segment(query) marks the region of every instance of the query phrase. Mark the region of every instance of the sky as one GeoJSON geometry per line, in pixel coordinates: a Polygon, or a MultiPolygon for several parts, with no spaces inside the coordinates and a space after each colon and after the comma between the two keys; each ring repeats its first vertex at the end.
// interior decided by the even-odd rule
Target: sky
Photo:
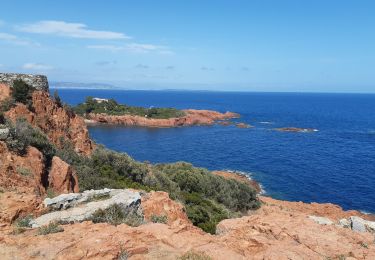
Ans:
{"type": "Polygon", "coordinates": [[[126,88],[139,89],[193,89],[247,91],[349,92],[375,93],[375,1],[357,0],[252,0],[205,0],[174,1],[170,0],[104,1],[94,0],[34,1],[2,0],[0,16],[0,72],[10,72],[44,74],[53,82],[104,83],[126,88]]]}

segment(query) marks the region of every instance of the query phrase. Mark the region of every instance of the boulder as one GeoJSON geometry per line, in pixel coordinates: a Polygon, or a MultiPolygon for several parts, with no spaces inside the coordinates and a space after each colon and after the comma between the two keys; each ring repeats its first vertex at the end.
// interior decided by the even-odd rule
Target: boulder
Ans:
{"type": "Polygon", "coordinates": [[[0,127],[0,140],[6,140],[9,134],[9,128],[2,128],[1,124],[0,127]]]}
{"type": "Polygon", "coordinates": [[[329,219],[324,217],[314,216],[309,216],[307,217],[311,219],[315,222],[321,225],[330,225],[334,223],[329,219]]]}
{"type": "Polygon", "coordinates": [[[122,208],[124,212],[139,212],[141,201],[141,196],[139,192],[128,190],[114,189],[116,190],[109,190],[109,192],[105,191],[108,196],[103,198],[103,196],[95,198],[95,194],[101,194],[101,192],[97,193],[94,191],[90,191],[86,193],[74,194],[63,194],[55,198],[45,200],[45,205],[50,205],[53,209],[52,205],[63,205],[60,211],[54,211],[41,216],[33,220],[31,224],[33,228],[43,226],[53,222],[59,222],[68,223],[81,222],[85,220],[89,220],[97,210],[104,210],[116,204],[122,208]]]}
{"type": "Polygon", "coordinates": [[[54,156],[52,160],[52,165],[49,174],[49,187],[53,189],[56,192],[61,193],[78,192],[79,190],[78,183],[78,179],[76,173],[70,165],[63,161],[58,157],[54,156]]]}
{"type": "Polygon", "coordinates": [[[353,231],[362,232],[366,232],[366,228],[365,223],[366,221],[359,217],[353,216],[351,217],[350,218],[351,224],[351,228],[353,231]]]}
{"type": "Polygon", "coordinates": [[[70,208],[75,206],[78,204],[90,201],[91,200],[95,199],[95,197],[105,197],[106,195],[110,196],[111,194],[116,193],[116,190],[109,189],[105,188],[106,189],[96,190],[87,190],[82,193],[76,193],[62,194],[56,197],[52,198],[47,198],[43,201],[45,206],[54,210],[58,210],[70,208]]]}
{"type": "Polygon", "coordinates": [[[236,126],[238,128],[249,128],[254,127],[250,125],[245,123],[237,123],[236,126]]]}
{"type": "Polygon", "coordinates": [[[362,218],[355,216],[351,216],[349,222],[350,220],[351,228],[352,230],[360,232],[368,232],[375,233],[375,222],[362,219],[362,218]]]}
{"type": "Polygon", "coordinates": [[[340,219],[338,223],[339,226],[346,228],[351,228],[351,222],[348,220],[344,218],[342,219],[340,219]]]}

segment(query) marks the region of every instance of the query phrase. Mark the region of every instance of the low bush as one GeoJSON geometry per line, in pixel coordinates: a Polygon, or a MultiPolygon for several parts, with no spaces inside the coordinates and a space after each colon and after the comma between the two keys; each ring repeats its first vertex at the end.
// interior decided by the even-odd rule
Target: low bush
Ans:
{"type": "Polygon", "coordinates": [[[57,196],[56,192],[51,188],[48,188],[46,191],[46,197],[49,198],[53,198],[57,196]]]}
{"type": "Polygon", "coordinates": [[[0,113],[3,113],[10,110],[15,104],[15,100],[11,97],[5,99],[0,102],[0,113]]]}
{"type": "Polygon", "coordinates": [[[34,88],[23,81],[21,80],[16,80],[13,82],[12,95],[12,96],[15,101],[15,102],[19,102],[27,105],[31,105],[31,101],[32,93],[35,89],[34,88]]]}
{"type": "Polygon", "coordinates": [[[132,211],[125,212],[125,211],[121,206],[117,204],[113,204],[113,205],[109,207],[106,209],[99,209],[93,213],[92,217],[89,220],[93,221],[95,223],[108,223],[114,225],[126,224],[130,226],[138,226],[144,223],[143,215],[142,217],[138,212],[132,211]]]}
{"type": "Polygon", "coordinates": [[[189,251],[185,253],[185,254],[178,258],[180,260],[211,260],[212,258],[203,252],[202,252],[189,251]]]}
{"type": "Polygon", "coordinates": [[[31,170],[28,168],[23,167],[19,167],[16,169],[18,173],[24,176],[28,176],[32,174],[31,170]]]}
{"type": "Polygon", "coordinates": [[[151,217],[151,221],[154,223],[161,223],[166,224],[168,221],[168,217],[165,215],[152,215],[151,217]]]}
{"type": "Polygon", "coordinates": [[[110,198],[110,194],[95,194],[87,200],[86,199],[86,203],[92,202],[94,201],[98,201],[105,200],[110,198]]]}
{"type": "Polygon", "coordinates": [[[19,218],[16,220],[15,225],[18,227],[23,227],[23,228],[27,227],[31,227],[31,222],[33,219],[34,218],[30,215],[27,215],[27,216],[19,218]]]}
{"type": "Polygon", "coordinates": [[[117,257],[117,260],[126,260],[130,257],[130,253],[123,247],[122,248],[121,246],[120,251],[117,257]]]}
{"type": "Polygon", "coordinates": [[[58,223],[52,222],[48,224],[48,225],[40,227],[38,230],[38,235],[45,235],[54,233],[63,232],[64,230],[58,223]]]}
{"type": "Polygon", "coordinates": [[[63,107],[63,104],[59,95],[58,96],[58,92],[56,89],[54,92],[54,100],[57,106],[59,107],[63,107]]]}
{"type": "Polygon", "coordinates": [[[10,131],[6,142],[9,149],[22,155],[26,153],[27,146],[32,146],[36,148],[42,152],[46,160],[48,161],[52,160],[53,155],[56,153],[56,149],[50,142],[45,134],[37,128],[33,128],[25,119],[18,119],[14,125],[8,121],[8,126],[10,131]]]}

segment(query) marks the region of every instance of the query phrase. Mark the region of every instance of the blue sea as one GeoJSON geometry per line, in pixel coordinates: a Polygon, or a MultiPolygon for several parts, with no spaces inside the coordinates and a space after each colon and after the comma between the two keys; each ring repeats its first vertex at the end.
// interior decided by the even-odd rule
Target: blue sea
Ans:
{"type": "Polygon", "coordinates": [[[139,106],[143,106],[209,109],[225,112],[230,111],[240,113],[241,117],[237,121],[253,125],[254,128],[242,129],[232,126],[218,125],[163,129],[154,129],[114,126],[97,126],[89,128],[91,136],[96,142],[116,151],[126,152],[134,158],[141,161],[149,161],[154,163],[184,161],[190,162],[196,166],[205,167],[211,170],[220,170],[224,169],[244,172],[261,183],[267,195],[284,200],[311,202],[329,202],[337,204],[346,209],[355,209],[367,212],[375,213],[375,95],[363,94],[322,94],[300,93],[259,93],[180,91],[147,91],[60,89],[59,94],[64,101],[73,105],[83,101],[86,95],[104,98],[114,98],[122,103],[139,106]],[[291,133],[274,131],[273,127],[288,127],[315,128],[319,132],[307,133],[291,133]]]}

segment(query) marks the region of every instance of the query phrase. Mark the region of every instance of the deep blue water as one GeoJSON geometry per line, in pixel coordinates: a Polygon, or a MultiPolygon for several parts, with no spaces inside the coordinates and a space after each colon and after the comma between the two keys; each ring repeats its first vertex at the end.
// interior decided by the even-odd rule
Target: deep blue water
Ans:
{"type": "Polygon", "coordinates": [[[267,194],[276,198],[295,201],[316,202],[330,202],[338,204],[347,209],[356,209],[375,213],[375,95],[357,94],[311,94],[289,93],[238,93],[216,92],[160,91],[81,90],[59,90],[60,95],[64,101],[73,104],[83,101],[86,95],[107,98],[115,98],[122,103],[133,105],[185,108],[211,109],[223,112],[228,110],[242,114],[239,121],[254,125],[256,128],[242,129],[231,126],[213,126],[160,129],[133,128],[106,126],[90,127],[90,133],[95,141],[115,150],[125,152],[140,161],[163,162],[188,161],[195,165],[212,169],[227,169],[247,172],[262,184],[267,194]],[[287,126],[319,129],[314,133],[289,133],[273,131],[272,128],[287,126]],[[272,122],[267,124],[260,122],[272,122]]]}

